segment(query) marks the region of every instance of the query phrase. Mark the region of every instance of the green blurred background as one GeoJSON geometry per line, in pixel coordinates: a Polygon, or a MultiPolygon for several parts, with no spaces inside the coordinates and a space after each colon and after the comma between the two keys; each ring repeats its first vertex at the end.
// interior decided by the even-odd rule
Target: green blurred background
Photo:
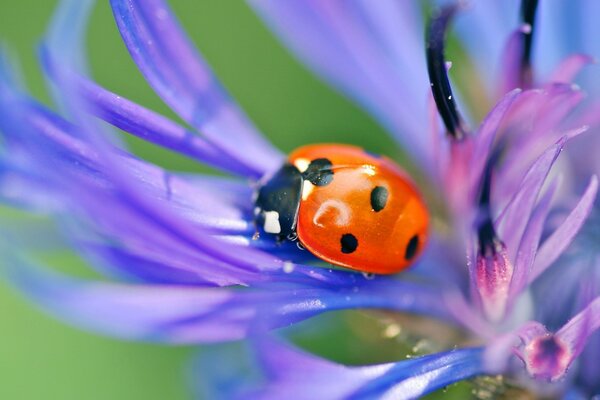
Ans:
{"type": "MultiPolygon", "coordinates": [[[[395,145],[378,125],[362,111],[314,77],[281,46],[243,1],[202,0],[172,0],[171,4],[189,33],[224,84],[265,134],[285,152],[308,142],[337,142],[358,143],[372,151],[387,154],[398,159],[395,145]]],[[[184,347],[174,348],[148,344],[120,342],[77,330],[44,315],[5,285],[0,285],[0,399],[185,399],[189,397],[183,373],[193,349],[184,347]]],[[[176,119],[147,85],[130,59],[116,29],[107,1],[99,1],[93,14],[88,40],[88,49],[94,78],[108,89],[176,119]]],[[[0,0],[0,39],[18,58],[30,92],[47,104],[49,100],[36,60],[36,48],[57,2],[53,0],[0,0]]],[[[346,319],[343,315],[324,317],[315,323],[323,328],[319,334],[309,328],[301,341],[307,346],[320,341],[321,353],[348,363],[364,357],[365,351],[353,355],[351,339],[329,340],[355,324],[377,325],[365,315],[346,319]]],[[[206,171],[202,167],[184,158],[133,139],[127,138],[134,152],[167,168],[185,171],[206,171]]],[[[373,354],[384,353],[389,358],[399,357],[405,350],[393,354],[377,340],[372,340],[373,354]]],[[[78,262],[67,254],[54,256],[53,263],[64,268],[78,262]]]]}

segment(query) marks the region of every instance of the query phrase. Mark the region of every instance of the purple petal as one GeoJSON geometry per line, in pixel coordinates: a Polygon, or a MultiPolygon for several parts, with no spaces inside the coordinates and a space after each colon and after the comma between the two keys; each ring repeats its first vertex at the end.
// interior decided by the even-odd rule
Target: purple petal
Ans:
{"type": "Polygon", "coordinates": [[[187,386],[192,389],[192,399],[230,400],[239,399],[241,393],[249,393],[256,388],[255,380],[260,378],[261,373],[257,369],[253,354],[246,341],[240,343],[204,346],[194,357],[186,370],[186,376],[187,386]]]}
{"type": "Polygon", "coordinates": [[[422,35],[420,8],[416,3],[387,0],[379,1],[376,7],[364,0],[322,2],[317,0],[297,2],[284,2],[273,0],[254,0],[249,2],[273,28],[281,39],[305,61],[316,73],[364,106],[414,155],[414,160],[430,170],[433,162],[429,153],[429,139],[422,131],[427,122],[427,98],[429,85],[424,60],[420,55],[423,50],[424,39],[422,35]]]}
{"type": "MultiPolygon", "coordinates": [[[[518,19],[520,1],[510,0],[499,2],[469,2],[466,10],[456,22],[456,29],[462,42],[477,65],[477,70],[483,75],[483,83],[496,82],[517,69],[506,68],[512,64],[505,61],[512,56],[515,61],[520,56],[516,41],[512,46],[507,44],[514,36],[514,30],[520,23],[518,19]]],[[[593,40],[584,40],[597,34],[596,24],[590,21],[589,15],[594,15],[596,7],[594,0],[571,3],[554,3],[550,4],[540,3],[537,11],[533,52],[533,63],[538,76],[548,76],[560,61],[572,54],[573,50],[594,55],[599,54],[598,49],[593,40]],[[564,32],[571,32],[567,36],[564,32]]],[[[502,86],[509,90],[517,86],[502,86]]],[[[452,1],[437,0],[441,3],[447,3],[452,1]]],[[[492,90],[498,89],[492,86],[492,90]]],[[[500,91],[500,95],[506,92],[500,91]]]]}
{"type": "Polygon", "coordinates": [[[556,182],[554,182],[537,204],[529,220],[518,249],[516,256],[514,272],[510,285],[509,301],[508,308],[512,307],[518,296],[527,285],[530,272],[538,250],[539,244],[550,208],[551,202],[557,186],[556,182]]]}
{"type": "MultiPolygon", "coordinates": [[[[236,181],[237,189],[232,182],[196,178],[192,185],[187,178],[166,172],[158,167],[148,164],[127,155],[119,155],[119,162],[153,197],[165,202],[205,228],[248,231],[248,223],[245,214],[249,212],[249,204],[253,191],[246,185],[236,181]],[[241,193],[235,200],[237,204],[232,204],[222,196],[226,192],[233,202],[232,194],[241,193]],[[217,185],[226,185],[227,190],[219,190],[217,185]],[[242,202],[246,203],[244,209],[240,210],[242,202]],[[244,187],[243,194],[240,187],[244,187]]],[[[79,139],[71,136],[75,128],[38,105],[32,103],[18,105],[13,103],[13,107],[24,107],[28,115],[23,118],[31,124],[30,128],[35,130],[35,135],[41,140],[47,141],[47,145],[54,146],[53,150],[61,154],[61,156],[76,161],[77,165],[83,165],[96,171],[101,171],[103,167],[96,151],[79,139]]],[[[25,138],[13,135],[14,140],[21,140],[25,138]]],[[[17,131],[8,127],[5,132],[17,131]]],[[[33,151],[35,147],[29,146],[28,150],[33,151]]]]}
{"type": "Polygon", "coordinates": [[[111,4],[118,27],[131,55],[145,77],[162,99],[180,115],[189,124],[203,133],[206,138],[256,171],[259,176],[278,167],[282,161],[282,155],[266,141],[228,95],[183,32],[166,4],[160,0],[112,0],[111,4]]]}
{"type": "MultiPolygon", "coordinates": [[[[168,208],[145,185],[153,180],[167,185],[167,190],[162,193],[166,199],[177,198],[176,190],[167,176],[155,178],[148,170],[132,168],[137,162],[130,163],[120,155],[110,154],[116,150],[96,146],[93,150],[70,134],[75,128],[43,109],[24,100],[5,98],[7,102],[3,109],[4,132],[12,132],[11,140],[25,142],[27,150],[38,165],[38,172],[44,173],[48,181],[60,188],[62,200],[69,202],[73,210],[81,212],[103,232],[124,242],[154,244],[168,254],[179,253],[194,257],[194,252],[201,256],[206,256],[227,264],[235,259],[241,263],[237,267],[205,269],[221,283],[248,278],[248,270],[276,268],[280,268],[280,261],[269,255],[225,242],[209,236],[206,231],[176,212],[177,202],[171,202],[168,208]],[[123,173],[131,175],[124,181],[123,173]],[[53,165],[49,170],[46,165],[53,165]]],[[[212,203],[204,219],[200,216],[200,223],[209,222],[209,218],[224,209],[225,204],[219,204],[213,197],[198,200],[205,206],[212,203]]],[[[182,198],[195,201],[191,192],[182,198]]],[[[225,219],[214,222],[230,224],[225,219]]],[[[78,135],[84,134],[84,130],[79,130],[78,135]]],[[[249,224],[242,219],[242,224],[249,224]]]]}
{"type": "Polygon", "coordinates": [[[47,46],[56,52],[56,56],[64,62],[69,64],[78,71],[85,73],[88,69],[85,45],[85,35],[89,21],[89,17],[93,9],[95,2],[94,0],[62,0],[56,8],[47,32],[45,38],[47,46]]]}
{"type": "MultiPolygon", "coordinates": [[[[196,177],[192,186],[185,179],[165,173],[160,169],[124,155],[95,137],[94,128],[78,129],[9,90],[0,93],[14,96],[2,97],[7,106],[2,108],[6,115],[0,122],[9,124],[6,131],[11,132],[10,141],[25,142],[29,158],[37,163],[31,167],[44,174],[45,181],[55,186],[62,202],[68,203],[69,213],[85,224],[86,229],[70,233],[79,241],[84,236],[96,244],[90,257],[101,258],[105,261],[116,253],[103,251],[102,240],[123,247],[124,251],[119,257],[132,257],[137,263],[121,271],[139,278],[158,279],[168,282],[189,281],[189,272],[195,274],[193,280],[219,285],[228,285],[268,279],[268,271],[279,273],[284,265],[279,256],[292,261],[307,258],[290,253],[289,245],[274,250],[274,242],[252,241],[251,203],[252,191],[245,185],[214,178],[196,177]],[[156,265],[147,257],[154,257],[173,271],[183,272],[181,266],[187,266],[184,276],[156,276],[156,265]],[[79,138],[83,137],[95,144],[89,146],[79,138]],[[244,264],[235,266],[229,262],[235,259],[244,264]],[[264,248],[268,253],[255,250],[264,248]],[[263,273],[257,274],[258,267],[263,273]]],[[[332,281],[348,282],[353,273],[342,273],[332,281]]],[[[89,253],[90,245],[82,249],[89,253]]]]}
{"type": "Polygon", "coordinates": [[[566,324],[557,332],[553,334],[543,330],[522,339],[524,347],[520,356],[523,360],[529,374],[535,378],[554,382],[563,378],[574,361],[581,353],[586,345],[590,335],[600,327],[600,298],[590,300],[586,307],[566,324]]]}
{"type": "Polygon", "coordinates": [[[261,360],[267,381],[249,394],[262,399],[281,398],[290,393],[294,393],[294,398],[303,399],[325,398],[332,399],[354,399],[371,398],[394,399],[414,399],[453,383],[484,373],[481,360],[482,349],[478,348],[460,349],[393,363],[360,367],[350,367],[334,363],[271,341],[261,340],[256,351],[261,360]]]}
{"type": "Polygon", "coordinates": [[[583,350],[590,335],[600,328],[600,297],[598,297],[589,302],[589,303],[584,309],[566,323],[556,334],[556,336],[566,343],[573,351],[573,358],[577,357],[583,350]]]}
{"type": "MultiPolygon", "coordinates": [[[[12,264],[8,273],[11,281],[20,291],[24,293],[47,311],[60,318],[84,328],[130,340],[152,340],[177,341],[172,338],[179,332],[163,330],[164,324],[190,316],[209,312],[229,300],[232,294],[224,290],[204,290],[181,286],[159,286],[121,285],[102,283],[86,283],[34,268],[24,263],[19,263],[14,259],[9,259],[12,264]]],[[[205,334],[210,337],[210,331],[205,334]]]]}
{"type": "Polygon", "coordinates": [[[74,182],[81,193],[70,193],[70,200],[80,203],[85,216],[91,219],[101,234],[108,240],[118,240],[121,245],[135,248],[139,246],[143,248],[153,246],[165,255],[174,254],[180,257],[189,257],[195,261],[191,264],[202,269],[205,278],[224,275],[240,283],[252,279],[259,279],[256,273],[259,269],[264,271],[274,268],[279,268],[280,262],[270,255],[255,251],[237,244],[231,244],[209,234],[206,230],[194,225],[190,221],[179,216],[172,210],[163,209],[161,216],[154,201],[140,198],[137,194],[109,193],[87,185],[83,182],[74,182]]]}
{"type": "Polygon", "coordinates": [[[594,62],[594,58],[588,55],[582,54],[576,54],[568,57],[561,62],[552,74],[549,79],[550,82],[560,82],[568,84],[573,82],[580,71],[586,66],[594,62]]]}
{"type": "Polygon", "coordinates": [[[490,151],[500,125],[503,121],[509,109],[515,100],[521,95],[521,89],[516,89],[503,96],[503,97],[488,114],[479,127],[475,144],[474,153],[476,156],[473,161],[473,167],[472,171],[473,181],[473,187],[478,187],[486,161],[489,157],[490,151]]]}
{"type": "Polygon", "coordinates": [[[547,131],[557,131],[564,129],[562,125],[566,119],[581,102],[585,96],[584,92],[577,86],[572,84],[554,83],[544,89],[547,94],[547,101],[541,102],[541,106],[537,114],[532,128],[534,135],[547,135],[547,131]]]}
{"type": "Polygon", "coordinates": [[[596,176],[593,176],[587,188],[578,203],[571,212],[560,225],[544,242],[541,246],[536,257],[530,277],[529,282],[531,283],[549,267],[563,252],[569,245],[584,223],[592,209],[595,200],[598,187],[598,180],[596,176]]]}
{"type": "Polygon", "coordinates": [[[585,131],[587,127],[582,125],[574,129],[570,126],[565,126],[566,118],[582,100],[583,96],[582,92],[571,85],[559,84],[551,84],[542,89],[528,90],[516,99],[506,119],[506,125],[507,129],[503,131],[502,139],[510,144],[511,151],[506,153],[497,179],[503,184],[498,185],[498,190],[494,190],[496,199],[502,199],[516,191],[524,175],[536,158],[550,146],[564,137],[570,138],[585,131]]]}
{"type": "Polygon", "coordinates": [[[499,235],[505,243],[508,250],[509,258],[515,260],[523,234],[526,228],[542,187],[549,173],[564,145],[564,140],[563,140],[549,148],[532,164],[522,181],[518,190],[505,208],[496,222],[499,235]]]}
{"type": "MultiPolygon", "coordinates": [[[[197,254],[193,257],[183,254],[169,255],[148,246],[134,243],[128,243],[127,247],[102,243],[88,242],[74,242],[73,245],[78,252],[90,260],[92,267],[106,276],[118,278],[127,281],[136,281],[151,284],[167,284],[205,286],[220,286],[236,284],[236,280],[221,279],[204,271],[203,265],[209,265],[215,269],[226,267],[216,260],[197,254]]],[[[70,236],[77,236],[74,232],[70,236]]]]}
{"type": "MultiPolygon", "coordinates": [[[[588,39],[598,36],[598,28],[592,16],[600,12],[597,2],[593,0],[576,0],[566,3],[561,2],[549,4],[540,3],[539,31],[534,48],[534,58],[544,76],[549,76],[560,62],[574,53],[583,53],[595,56],[600,55],[600,49],[595,41],[588,39]]],[[[586,85],[593,82],[585,81],[586,85]]],[[[594,89],[599,88],[595,84],[594,89]]]]}
{"type": "Polygon", "coordinates": [[[0,160],[0,199],[4,204],[42,214],[52,213],[64,209],[64,205],[59,199],[60,195],[55,192],[56,188],[51,185],[42,177],[34,172],[26,165],[19,165],[15,160],[0,160]]]}
{"type": "MultiPolygon", "coordinates": [[[[579,389],[574,387],[569,387],[571,388],[568,388],[566,393],[562,396],[562,400],[588,400],[590,396],[588,396],[579,389]]],[[[598,393],[597,391],[593,393],[598,393]]]]}
{"type": "Polygon", "coordinates": [[[5,273],[16,286],[46,310],[81,327],[121,338],[177,343],[213,342],[240,339],[251,333],[264,331],[290,325],[327,311],[360,308],[370,308],[414,312],[448,318],[438,291],[390,279],[364,280],[353,286],[319,288],[294,284],[273,284],[252,288],[206,288],[177,285],[130,285],[82,281],[39,269],[11,255],[10,250],[2,249],[9,269],[5,273]]]}
{"type": "Polygon", "coordinates": [[[600,359],[600,332],[598,330],[589,337],[584,351],[579,357],[579,373],[582,383],[589,388],[591,388],[591,393],[600,393],[600,383],[597,379],[598,373],[598,365],[597,360],[600,359]]]}
{"type": "Polygon", "coordinates": [[[487,345],[483,355],[484,365],[486,369],[491,373],[504,373],[509,365],[509,361],[513,355],[514,349],[518,347],[520,343],[531,340],[531,338],[548,333],[542,324],[534,321],[530,321],[525,323],[521,326],[513,331],[507,333],[496,337],[487,345]]]}
{"type": "Polygon", "coordinates": [[[521,76],[521,61],[523,49],[523,35],[527,29],[532,29],[528,26],[522,26],[509,35],[502,57],[502,70],[499,76],[499,86],[498,93],[501,95],[513,89],[522,87],[521,76]]]}
{"type": "Polygon", "coordinates": [[[568,252],[543,273],[532,285],[528,286],[529,294],[535,299],[545,299],[541,301],[537,301],[535,305],[535,314],[537,319],[542,322],[550,329],[555,330],[566,323],[571,317],[581,309],[581,304],[578,300],[578,296],[582,291],[582,283],[596,281],[596,277],[591,277],[591,271],[594,271],[594,261],[588,257],[583,256],[578,252],[568,252]],[[560,288],[560,296],[557,296],[557,288],[560,288]]]}
{"type": "Polygon", "coordinates": [[[550,334],[544,326],[537,322],[530,321],[513,331],[495,339],[488,346],[484,354],[484,364],[490,372],[500,373],[507,367],[511,352],[515,353],[522,360],[529,375],[536,379],[555,382],[564,377],[569,367],[576,356],[571,345],[557,334],[550,334]],[[514,339],[520,338],[520,344],[514,339]]]}
{"type": "Polygon", "coordinates": [[[475,296],[468,302],[462,293],[450,291],[445,297],[445,302],[449,311],[455,320],[466,329],[481,337],[492,337],[495,333],[493,328],[491,325],[479,312],[481,305],[479,296],[475,297],[475,296]]]}
{"type": "MultiPolygon", "coordinates": [[[[224,150],[191,131],[158,114],[109,91],[82,77],[72,77],[81,95],[89,104],[90,111],[100,118],[122,130],[159,146],[172,150],[206,164],[223,170],[244,176],[260,177],[262,173],[232,157],[224,150]]],[[[43,59],[47,74],[53,79],[53,69],[60,68],[48,58],[52,57],[47,52],[43,52],[43,59]]]]}

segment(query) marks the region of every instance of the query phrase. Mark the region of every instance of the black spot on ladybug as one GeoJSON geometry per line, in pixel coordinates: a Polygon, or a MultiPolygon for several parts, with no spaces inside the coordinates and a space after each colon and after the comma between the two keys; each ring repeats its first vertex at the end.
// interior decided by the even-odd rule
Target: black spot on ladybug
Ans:
{"type": "Polygon", "coordinates": [[[304,178],[309,181],[313,184],[317,186],[324,186],[329,184],[333,179],[333,174],[332,165],[331,161],[325,158],[319,158],[312,161],[304,173],[302,174],[304,178]]]}
{"type": "Polygon", "coordinates": [[[354,235],[348,233],[341,236],[341,252],[345,254],[349,254],[354,252],[356,249],[358,245],[358,241],[354,235]]]}
{"type": "Polygon", "coordinates": [[[378,212],[385,208],[388,199],[389,193],[385,187],[381,186],[376,186],[371,192],[370,200],[372,209],[376,212],[378,212]]]}
{"type": "Polygon", "coordinates": [[[417,235],[414,235],[409,241],[409,242],[406,248],[405,254],[405,258],[408,262],[409,261],[415,256],[418,248],[419,243],[419,239],[417,235]]]}

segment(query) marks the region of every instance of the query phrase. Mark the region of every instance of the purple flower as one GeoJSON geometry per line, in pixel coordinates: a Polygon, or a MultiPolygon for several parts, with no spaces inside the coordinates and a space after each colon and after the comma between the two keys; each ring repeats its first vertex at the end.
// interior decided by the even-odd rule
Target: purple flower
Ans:
{"type": "Polygon", "coordinates": [[[54,217],[68,244],[112,281],[87,281],[61,275],[35,265],[10,244],[2,246],[6,277],[49,312],[85,328],[126,339],[178,343],[213,343],[248,338],[258,362],[249,369],[263,374],[257,381],[241,380],[238,359],[222,370],[211,366],[227,361],[227,353],[205,351],[198,363],[213,395],[278,397],[293,392],[300,398],[413,398],[475,375],[501,374],[541,393],[589,396],[599,393],[599,367],[592,362],[599,352],[600,300],[597,285],[573,268],[588,254],[575,238],[593,209],[598,185],[594,168],[576,159],[577,174],[557,163],[562,149],[585,139],[596,103],[583,101],[583,91],[572,82],[591,57],[553,53],[538,65],[549,23],[560,19],[546,15],[553,5],[544,3],[537,16],[537,1],[522,1],[520,23],[517,2],[472,5],[472,10],[449,4],[432,13],[426,28],[422,28],[418,2],[378,1],[250,1],[287,44],[320,75],[364,106],[390,131],[424,173],[421,185],[429,191],[434,228],[431,242],[422,259],[410,271],[397,277],[371,276],[314,266],[316,259],[292,244],[254,237],[253,198],[257,180],[280,166],[285,157],[265,140],[229,96],[181,30],[165,3],[160,0],[111,0],[115,19],[129,52],[150,85],[187,125],[178,124],[99,86],[87,76],[79,40],[83,37],[89,3],[64,0],[41,51],[41,61],[62,112],[56,114],[29,97],[20,87],[3,55],[0,64],[0,130],[4,147],[0,167],[0,194],[6,202],[54,217]],[[347,367],[299,351],[268,336],[268,332],[332,310],[379,309],[434,317],[459,328],[472,344],[413,359],[375,366],[347,367]],[[145,140],[232,174],[233,178],[178,174],[159,168],[128,153],[112,131],[92,116],[145,140]],[[469,57],[457,60],[457,67],[469,61],[478,67],[465,86],[450,84],[444,50],[450,23],[454,17],[469,57]],[[465,110],[486,109],[480,123],[465,110]],[[562,173],[573,187],[564,188],[557,176],[562,173]],[[547,59],[555,63],[553,73],[547,73],[547,59]]]}

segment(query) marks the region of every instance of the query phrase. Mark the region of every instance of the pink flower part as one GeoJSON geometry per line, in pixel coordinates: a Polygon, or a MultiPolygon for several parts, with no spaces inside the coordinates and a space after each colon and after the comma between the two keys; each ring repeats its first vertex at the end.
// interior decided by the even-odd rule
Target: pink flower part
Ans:
{"type": "Polygon", "coordinates": [[[477,256],[476,267],[476,272],[477,288],[482,301],[483,310],[488,319],[493,322],[497,322],[501,320],[505,313],[508,297],[509,287],[512,277],[514,268],[508,257],[506,248],[502,242],[497,244],[495,251],[487,251],[477,256]]]}
{"type": "Polygon", "coordinates": [[[573,359],[572,350],[565,342],[555,335],[551,334],[547,334],[535,338],[528,343],[524,349],[523,358],[527,370],[530,375],[537,379],[542,379],[554,382],[561,378],[565,375],[570,364],[573,359]]]}

